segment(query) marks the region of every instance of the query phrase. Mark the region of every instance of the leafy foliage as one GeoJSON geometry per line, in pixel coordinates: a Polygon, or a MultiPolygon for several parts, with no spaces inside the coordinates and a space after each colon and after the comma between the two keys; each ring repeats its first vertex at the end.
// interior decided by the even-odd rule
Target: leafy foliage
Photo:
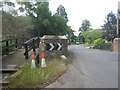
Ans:
{"type": "Polygon", "coordinates": [[[91,25],[89,20],[83,20],[80,28],[79,27],[79,31],[83,32],[87,31],[90,27],[91,25]]]}
{"type": "MultiPolygon", "coordinates": [[[[20,4],[19,10],[11,11],[14,12],[14,13],[3,11],[3,16],[2,14],[3,22],[3,36],[6,37],[25,37],[29,38],[37,36],[50,35],[65,35],[73,39],[71,41],[76,38],[73,32],[69,26],[67,26],[67,24],[68,20],[61,16],[56,15],[52,15],[49,9],[49,3],[45,2],[18,2],[19,6],[20,4]],[[19,11],[25,16],[18,16],[16,12],[19,11]]],[[[12,9],[12,7],[14,6],[10,5],[12,9]]],[[[15,5],[14,3],[11,4],[15,5]]],[[[9,5],[9,4],[10,3],[6,4],[9,5]]]]}
{"type": "Polygon", "coordinates": [[[67,20],[66,20],[62,17],[54,15],[52,16],[50,11],[48,7],[49,4],[46,2],[42,3],[44,2],[33,2],[35,3],[31,2],[20,2],[18,3],[22,5],[21,8],[20,6],[20,11],[24,12],[25,11],[27,12],[27,16],[28,14],[31,18],[32,16],[32,20],[34,27],[34,29],[36,33],[36,36],[41,36],[50,34],[48,35],[65,35],[67,30],[67,20]],[[23,8],[22,6],[23,6],[25,7],[23,8]]]}
{"type": "Polygon", "coordinates": [[[102,27],[103,33],[102,34],[104,39],[108,40],[109,41],[113,41],[113,40],[116,36],[116,22],[117,22],[115,14],[112,12],[108,13],[108,14],[106,18],[105,23],[102,27]]]}
{"type": "Polygon", "coordinates": [[[23,37],[30,38],[34,36],[35,35],[30,35],[33,34],[34,34],[34,32],[30,33],[28,33],[35,28],[34,27],[34,26],[32,22],[32,18],[28,16],[17,16],[16,18],[15,16],[17,27],[16,32],[17,30],[17,36],[19,37],[23,37]],[[29,31],[29,32],[28,32],[28,31],[29,31]]]}
{"type": "Polygon", "coordinates": [[[68,38],[69,42],[75,43],[77,38],[78,37],[74,35],[74,31],[72,30],[70,26],[69,26],[67,31],[66,34],[67,32],[66,37],[68,38]]]}
{"type": "Polygon", "coordinates": [[[78,36],[80,37],[84,37],[85,42],[90,44],[94,42],[94,40],[100,38],[101,36],[101,31],[99,30],[89,30],[84,32],[83,32],[78,36]]]}
{"type": "Polygon", "coordinates": [[[16,31],[15,28],[17,28],[16,22],[14,17],[8,13],[3,11],[2,12],[2,27],[3,31],[2,32],[3,34],[1,35],[5,35],[2,37],[6,37],[4,36],[8,37],[15,36],[16,35],[16,31]],[[11,22],[12,22],[12,23],[11,24],[11,22]]]}
{"type": "Polygon", "coordinates": [[[58,15],[63,17],[68,20],[67,15],[67,14],[64,7],[61,5],[57,8],[57,13],[54,15],[58,15]]]}
{"type": "Polygon", "coordinates": [[[12,15],[13,16],[17,16],[18,15],[17,11],[15,7],[15,3],[11,2],[6,2],[8,1],[4,2],[6,1],[2,2],[0,2],[0,8],[1,10],[6,12],[12,15]]]}
{"type": "Polygon", "coordinates": [[[96,39],[94,42],[94,46],[97,48],[101,48],[99,47],[105,43],[105,40],[101,38],[98,38],[100,39],[96,39]]]}
{"type": "Polygon", "coordinates": [[[31,18],[27,16],[17,16],[15,17],[8,13],[4,11],[2,11],[2,34],[3,38],[12,37],[20,37],[24,35],[25,36],[26,29],[27,30],[33,29],[33,25],[31,21],[31,18]]]}

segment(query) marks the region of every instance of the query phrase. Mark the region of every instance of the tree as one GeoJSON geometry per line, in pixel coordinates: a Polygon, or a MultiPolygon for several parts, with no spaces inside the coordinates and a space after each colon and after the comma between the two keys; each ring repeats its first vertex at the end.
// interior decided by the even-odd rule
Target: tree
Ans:
{"type": "Polygon", "coordinates": [[[52,16],[50,11],[48,7],[49,3],[45,2],[19,2],[20,5],[22,5],[19,9],[21,10],[19,11],[26,12],[26,15],[30,16],[32,19],[33,24],[34,26],[34,30],[36,33],[35,37],[36,36],[38,36],[49,35],[47,34],[52,35],[63,35],[67,34],[65,33],[67,29],[67,23],[66,25],[67,21],[62,17],[54,15],[52,16]],[[24,9],[23,7],[24,5],[24,9]]]}
{"type": "Polygon", "coordinates": [[[1,11],[0,11],[2,15],[2,38],[13,37],[17,36],[18,34],[17,35],[18,30],[16,29],[18,29],[18,25],[16,24],[19,22],[17,22],[15,17],[14,16],[18,14],[14,12],[18,12],[14,9],[15,5],[15,4],[11,2],[0,2],[0,7],[1,11]]]}
{"type": "Polygon", "coordinates": [[[83,32],[87,31],[90,27],[91,26],[90,21],[86,19],[87,20],[83,20],[80,28],[79,27],[79,31],[83,32]]]}
{"type": "Polygon", "coordinates": [[[17,16],[18,14],[18,13],[15,7],[15,3],[11,2],[0,2],[0,9],[3,11],[8,13],[13,16],[17,16]]]}
{"type": "Polygon", "coordinates": [[[1,3],[0,9],[1,7],[2,19],[2,37],[4,38],[15,37],[19,37],[26,36],[24,35],[27,30],[29,30],[33,29],[33,24],[30,22],[32,22],[30,17],[26,16],[18,16],[16,12],[18,11],[15,9],[15,4],[11,2],[1,2],[0,5],[1,3]]]}
{"type": "Polygon", "coordinates": [[[105,23],[102,27],[102,29],[103,33],[102,31],[103,38],[109,41],[113,41],[113,40],[116,36],[116,26],[117,20],[115,14],[113,12],[109,12],[111,13],[108,13],[106,18],[105,23]]]}
{"type": "Polygon", "coordinates": [[[75,42],[77,38],[74,34],[74,32],[69,25],[67,32],[65,33],[67,33],[66,36],[68,38],[69,42],[75,42]]]}
{"type": "Polygon", "coordinates": [[[80,33],[77,38],[78,38],[79,43],[80,42],[83,42],[84,44],[85,40],[85,39],[83,35],[80,34],[82,33],[80,33]]]}
{"type": "Polygon", "coordinates": [[[15,20],[15,18],[10,14],[4,11],[0,11],[2,12],[2,36],[3,38],[16,36],[16,32],[15,28],[17,27],[15,20]]]}
{"type": "Polygon", "coordinates": [[[33,25],[31,21],[31,18],[27,16],[17,16],[15,17],[11,15],[11,14],[4,11],[2,11],[2,36],[3,38],[14,37],[19,37],[26,36],[25,33],[27,30],[32,30],[33,29],[33,25]]]}
{"type": "Polygon", "coordinates": [[[85,42],[90,44],[94,42],[94,40],[95,40],[101,37],[101,32],[102,31],[98,30],[94,29],[96,30],[89,30],[81,33],[79,37],[84,37],[85,42]]]}
{"type": "Polygon", "coordinates": [[[34,26],[32,22],[32,18],[28,16],[19,16],[15,17],[15,18],[17,26],[16,30],[17,32],[16,31],[17,37],[22,37],[31,38],[35,36],[34,34],[35,34],[33,30],[34,26]]]}
{"type": "Polygon", "coordinates": [[[22,12],[25,12],[28,17],[29,15],[32,19],[33,24],[34,26],[35,36],[43,36],[43,35],[48,33],[49,32],[49,28],[47,27],[50,27],[50,22],[51,14],[48,7],[48,3],[46,1],[45,3],[41,2],[21,2],[17,3],[21,5],[22,6],[18,9],[22,12]]]}
{"type": "Polygon", "coordinates": [[[68,28],[67,24],[67,20],[66,20],[62,17],[60,16],[54,15],[52,16],[51,27],[51,34],[58,35],[66,35],[67,30],[68,28]]]}
{"type": "Polygon", "coordinates": [[[66,19],[68,19],[67,16],[67,14],[64,7],[61,5],[57,8],[57,13],[55,14],[63,17],[66,19]]]}

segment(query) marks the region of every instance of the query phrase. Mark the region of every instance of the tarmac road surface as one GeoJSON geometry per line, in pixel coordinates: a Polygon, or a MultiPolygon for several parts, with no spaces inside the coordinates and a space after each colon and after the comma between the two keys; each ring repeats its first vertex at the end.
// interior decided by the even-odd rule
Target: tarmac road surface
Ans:
{"type": "Polygon", "coordinates": [[[72,58],[72,62],[68,65],[68,71],[65,73],[57,80],[53,83],[47,86],[46,88],[118,88],[118,53],[116,52],[112,52],[102,51],[90,49],[84,48],[83,45],[70,45],[68,51],[72,58]]]}

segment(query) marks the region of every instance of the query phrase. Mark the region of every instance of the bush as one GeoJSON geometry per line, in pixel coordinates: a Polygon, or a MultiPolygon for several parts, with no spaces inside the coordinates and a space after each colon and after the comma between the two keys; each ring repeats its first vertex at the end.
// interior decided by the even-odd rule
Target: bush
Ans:
{"type": "Polygon", "coordinates": [[[88,43],[85,43],[84,46],[88,46],[88,43]]]}
{"type": "Polygon", "coordinates": [[[101,38],[94,40],[94,44],[95,48],[96,48],[100,49],[101,45],[103,45],[105,42],[105,40],[101,38]]]}
{"type": "Polygon", "coordinates": [[[94,41],[95,40],[101,37],[102,35],[101,36],[101,31],[99,30],[94,29],[96,30],[91,29],[93,30],[89,30],[81,33],[79,37],[83,37],[85,41],[85,43],[92,44],[94,41]]]}
{"type": "Polygon", "coordinates": [[[88,39],[85,41],[89,44],[92,44],[93,42],[93,40],[88,39]]]}

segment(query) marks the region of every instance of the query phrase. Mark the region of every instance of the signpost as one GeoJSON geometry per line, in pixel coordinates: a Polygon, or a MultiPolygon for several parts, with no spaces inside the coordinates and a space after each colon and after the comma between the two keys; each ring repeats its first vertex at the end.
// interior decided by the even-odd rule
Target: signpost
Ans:
{"type": "Polygon", "coordinates": [[[50,50],[50,51],[54,49],[54,45],[51,43],[48,44],[51,46],[49,50],[50,50]]]}
{"type": "Polygon", "coordinates": [[[57,43],[58,47],[57,50],[61,50],[62,48],[62,44],[61,43],[57,43]]]}
{"type": "Polygon", "coordinates": [[[57,50],[62,50],[62,43],[46,43],[46,50],[50,51],[57,50]]]}
{"type": "Polygon", "coordinates": [[[66,55],[68,55],[67,50],[68,52],[68,41],[66,37],[64,36],[60,36],[48,35],[44,35],[41,39],[41,43],[39,47],[40,47],[40,54],[44,52],[46,59],[47,60],[51,60],[53,58],[57,58],[61,56],[62,55],[68,56],[66,55]]]}

